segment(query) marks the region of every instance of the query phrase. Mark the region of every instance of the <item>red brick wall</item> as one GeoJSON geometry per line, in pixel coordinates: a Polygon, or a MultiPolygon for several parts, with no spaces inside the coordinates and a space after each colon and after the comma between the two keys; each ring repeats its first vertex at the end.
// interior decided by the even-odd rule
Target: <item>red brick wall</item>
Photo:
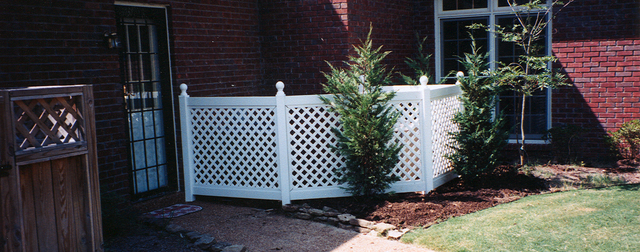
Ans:
{"type": "Polygon", "coordinates": [[[122,194],[128,194],[129,181],[127,155],[125,125],[122,103],[122,92],[120,83],[118,56],[117,51],[108,49],[103,44],[103,32],[115,31],[115,20],[113,10],[113,1],[96,1],[19,1],[7,2],[0,4],[0,16],[2,20],[0,28],[0,87],[15,86],[92,84],[94,89],[98,155],[101,183],[122,194]],[[36,4],[26,4],[29,2],[36,2],[36,4]]]}
{"type": "Polygon", "coordinates": [[[259,21],[257,1],[253,0],[224,0],[222,1],[155,1],[159,2],[170,2],[170,18],[172,59],[175,90],[174,95],[179,94],[179,84],[184,83],[188,84],[190,93],[198,92],[198,96],[256,94],[255,86],[262,80],[262,72],[259,30],[259,21]]]}
{"type": "Polygon", "coordinates": [[[417,47],[418,40],[414,28],[414,14],[412,1],[406,0],[391,1],[379,0],[366,0],[362,1],[350,1],[349,6],[349,31],[354,34],[349,41],[352,44],[360,44],[361,40],[365,39],[370,29],[371,24],[373,28],[372,37],[374,48],[382,46],[382,51],[388,51],[392,52],[388,55],[383,63],[387,65],[387,71],[395,67],[395,71],[400,71],[408,75],[412,73],[408,67],[404,62],[407,57],[412,57],[417,47]]]}
{"type": "Polygon", "coordinates": [[[282,1],[261,1],[260,5],[262,40],[262,54],[264,58],[265,76],[263,83],[263,92],[272,96],[276,92],[274,85],[279,79],[285,83],[285,94],[315,94],[322,93],[322,83],[326,80],[321,72],[329,72],[326,60],[337,67],[342,67],[349,54],[353,54],[352,45],[360,43],[361,39],[365,39],[371,23],[374,29],[372,36],[375,48],[383,44],[383,51],[392,51],[385,61],[389,70],[395,67],[395,71],[409,72],[404,62],[405,58],[411,56],[416,47],[417,40],[414,32],[412,4],[410,0],[396,1],[386,1],[376,0],[362,1],[344,0],[282,1]]]}
{"type": "Polygon", "coordinates": [[[279,0],[260,1],[260,11],[262,43],[262,54],[264,61],[264,77],[262,89],[265,94],[272,95],[276,94],[275,83],[282,80],[285,84],[285,93],[289,95],[296,94],[315,94],[320,93],[322,88],[321,83],[325,81],[324,77],[321,72],[329,72],[326,61],[336,64],[347,59],[349,36],[346,27],[348,23],[347,12],[348,5],[346,0],[291,1],[279,0]]]}
{"type": "Polygon", "coordinates": [[[567,74],[572,85],[553,91],[553,123],[575,124],[588,130],[583,139],[583,157],[604,157],[607,148],[602,141],[602,137],[608,130],[615,130],[627,121],[640,118],[640,7],[638,1],[628,0],[607,1],[603,0],[585,0],[574,2],[560,12],[554,24],[553,45],[553,52],[559,60],[559,65],[567,74]]]}

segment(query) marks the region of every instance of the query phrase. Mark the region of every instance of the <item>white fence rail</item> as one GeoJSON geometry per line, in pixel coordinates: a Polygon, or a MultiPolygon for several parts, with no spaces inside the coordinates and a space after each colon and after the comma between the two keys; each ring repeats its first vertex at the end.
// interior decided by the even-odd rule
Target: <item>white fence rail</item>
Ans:
{"type": "MultiPolygon", "coordinates": [[[[186,201],[194,201],[194,195],[280,200],[284,205],[294,200],[349,196],[340,184],[334,170],[344,165],[344,160],[328,147],[336,141],[330,129],[339,126],[337,114],[328,111],[329,107],[320,100],[317,95],[287,96],[283,93],[284,85],[280,81],[276,86],[278,90],[276,97],[191,97],[186,93],[187,85],[181,84],[180,108],[186,201]]],[[[461,108],[458,99],[460,88],[454,85],[423,85],[417,86],[392,86],[384,88],[398,92],[391,103],[402,114],[396,125],[395,136],[403,146],[398,164],[393,171],[401,180],[393,184],[390,190],[397,192],[429,191],[455,177],[450,164],[443,156],[451,151],[446,145],[450,141],[447,133],[457,129],[450,119],[461,108]]]]}

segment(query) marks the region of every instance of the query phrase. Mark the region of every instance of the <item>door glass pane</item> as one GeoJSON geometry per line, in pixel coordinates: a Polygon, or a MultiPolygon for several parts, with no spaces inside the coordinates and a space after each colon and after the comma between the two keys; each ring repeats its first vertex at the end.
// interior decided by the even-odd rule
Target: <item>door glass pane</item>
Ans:
{"type": "Polygon", "coordinates": [[[149,167],[154,166],[157,164],[156,161],[156,155],[155,140],[151,139],[146,141],[146,147],[145,145],[146,151],[146,156],[147,166],[149,167]]]}
{"type": "Polygon", "coordinates": [[[162,165],[158,167],[158,179],[159,187],[167,186],[168,184],[167,171],[167,167],[166,165],[162,165]]]}
{"type": "Polygon", "coordinates": [[[153,117],[154,117],[154,111],[145,111],[144,114],[144,134],[145,138],[154,138],[155,136],[155,130],[154,132],[155,127],[154,123],[155,121],[153,117]]]}
{"type": "Polygon", "coordinates": [[[137,26],[131,25],[126,25],[126,32],[127,30],[126,37],[126,47],[128,48],[127,52],[138,52],[138,35],[137,26]]]}
{"type": "MultiPolygon", "coordinates": [[[[151,94],[151,98],[153,101],[153,107],[156,109],[161,109],[162,107],[161,91],[160,86],[161,84],[158,82],[154,82],[152,83],[153,87],[153,91],[151,94]]],[[[160,111],[161,113],[161,110],[156,110],[156,112],[160,111]]],[[[162,120],[162,117],[160,117],[160,120],[162,120]]],[[[157,118],[158,114],[158,112],[156,115],[157,118]]],[[[160,113],[159,113],[160,115],[162,114],[160,113]]]]}
{"type": "Polygon", "coordinates": [[[145,149],[144,142],[140,141],[138,142],[134,142],[133,145],[133,152],[132,154],[135,162],[134,165],[134,169],[138,169],[146,167],[145,154],[145,149]]]}
{"type": "Polygon", "coordinates": [[[147,54],[141,54],[140,57],[140,67],[142,71],[141,74],[141,78],[139,78],[143,81],[150,81],[152,77],[152,73],[151,66],[152,68],[151,59],[151,55],[147,54]]]}
{"type": "Polygon", "coordinates": [[[158,175],[157,168],[152,168],[148,169],[148,177],[147,175],[149,190],[153,190],[158,188],[158,175]]]}
{"type": "Polygon", "coordinates": [[[166,162],[165,149],[164,144],[164,138],[158,138],[157,140],[156,138],[157,156],[157,160],[158,164],[165,164],[166,162]]]}
{"type": "Polygon", "coordinates": [[[149,38],[148,33],[149,35],[149,29],[147,25],[140,25],[136,27],[140,28],[139,29],[140,39],[139,44],[140,42],[140,52],[149,52],[149,38]]]}
{"type": "Polygon", "coordinates": [[[134,141],[141,140],[143,137],[143,132],[142,113],[138,112],[139,113],[131,113],[129,117],[130,117],[130,130],[132,138],[134,141]]]}
{"type": "Polygon", "coordinates": [[[136,182],[136,191],[139,192],[144,192],[148,191],[147,182],[146,170],[143,170],[135,172],[136,182]]]}
{"type": "Polygon", "coordinates": [[[155,123],[155,129],[156,137],[159,137],[164,136],[164,131],[162,123],[163,122],[163,118],[162,111],[160,110],[156,110],[155,112],[154,110],[155,117],[154,115],[155,123]]]}

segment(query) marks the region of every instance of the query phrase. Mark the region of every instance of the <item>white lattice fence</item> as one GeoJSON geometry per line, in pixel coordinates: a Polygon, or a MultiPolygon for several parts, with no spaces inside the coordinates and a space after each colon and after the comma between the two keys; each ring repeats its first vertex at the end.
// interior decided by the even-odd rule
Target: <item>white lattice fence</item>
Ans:
{"type": "Polygon", "coordinates": [[[453,170],[451,163],[445,156],[453,153],[453,149],[448,147],[454,143],[448,133],[457,131],[457,125],[451,121],[456,113],[462,108],[459,99],[458,101],[459,90],[449,89],[432,91],[431,100],[432,137],[433,161],[432,165],[433,169],[434,188],[452,179],[451,175],[453,170]]]}
{"type": "Polygon", "coordinates": [[[255,188],[266,188],[277,189],[279,183],[276,159],[275,108],[192,108],[191,113],[192,126],[191,130],[194,165],[194,175],[195,185],[208,185],[255,188]]]}
{"type": "MultiPolygon", "coordinates": [[[[180,99],[185,177],[185,193],[188,201],[193,200],[193,195],[204,195],[282,200],[284,205],[291,200],[347,196],[346,192],[339,184],[336,170],[344,165],[344,159],[329,148],[337,142],[330,128],[339,127],[338,115],[329,111],[329,107],[321,102],[317,95],[285,97],[281,85],[277,97],[252,97],[190,98],[186,93],[185,84],[180,99]]],[[[440,156],[448,151],[446,140],[439,138],[448,137],[447,132],[454,129],[449,121],[459,106],[456,97],[460,89],[454,86],[444,87],[433,93],[431,86],[393,87],[398,92],[391,105],[401,113],[394,134],[397,141],[403,145],[398,163],[392,172],[401,179],[393,185],[391,190],[398,192],[428,191],[434,188],[434,178],[443,181],[452,178],[448,162],[440,156]]]]}
{"type": "Polygon", "coordinates": [[[419,100],[414,102],[392,103],[392,106],[401,113],[401,115],[398,120],[394,134],[395,140],[402,144],[402,149],[399,155],[399,161],[393,171],[396,176],[400,178],[400,181],[410,182],[411,181],[419,181],[423,179],[422,168],[422,161],[420,158],[421,142],[422,140],[420,132],[420,120],[419,116],[420,104],[419,100]]]}
{"type": "Polygon", "coordinates": [[[334,113],[328,112],[328,106],[318,105],[319,106],[293,107],[288,107],[288,112],[287,116],[288,124],[291,173],[291,182],[292,188],[305,188],[334,186],[338,185],[338,178],[334,171],[343,165],[344,161],[338,154],[331,150],[329,146],[335,144],[336,140],[330,128],[339,127],[338,116],[334,113]]]}

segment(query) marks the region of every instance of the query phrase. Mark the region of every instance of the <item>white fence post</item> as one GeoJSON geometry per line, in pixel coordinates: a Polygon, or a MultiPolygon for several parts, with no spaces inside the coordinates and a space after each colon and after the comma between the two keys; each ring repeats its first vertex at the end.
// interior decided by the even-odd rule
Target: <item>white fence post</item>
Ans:
{"type": "Polygon", "coordinates": [[[278,80],[276,87],[278,91],[276,95],[276,121],[278,153],[278,163],[280,174],[280,187],[282,196],[281,199],[283,205],[289,204],[291,203],[290,190],[290,173],[288,144],[287,119],[287,111],[285,101],[286,96],[283,91],[284,87],[284,83],[278,80]]]}
{"type": "Polygon", "coordinates": [[[193,138],[191,132],[192,128],[190,110],[188,107],[188,102],[189,96],[186,92],[188,86],[184,83],[180,85],[181,94],[179,96],[179,102],[182,145],[183,171],[185,183],[184,185],[185,189],[185,202],[191,202],[195,200],[193,193],[193,188],[194,184],[193,177],[194,171],[192,151],[193,147],[191,142],[193,138]]]}
{"type": "Polygon", "coordinates": [[[423,163],[422,171],[426,182],[426,193],[434,189],[433,160],[433,145],[432,122],[431,99],[430,89],[427,85],[429,79],[425,76],[421,76],[419,80],[421,85],[422,92],[422,111],[420,116],[421,128],[423,139],[421,148],[421,152],[423,163]]]}

